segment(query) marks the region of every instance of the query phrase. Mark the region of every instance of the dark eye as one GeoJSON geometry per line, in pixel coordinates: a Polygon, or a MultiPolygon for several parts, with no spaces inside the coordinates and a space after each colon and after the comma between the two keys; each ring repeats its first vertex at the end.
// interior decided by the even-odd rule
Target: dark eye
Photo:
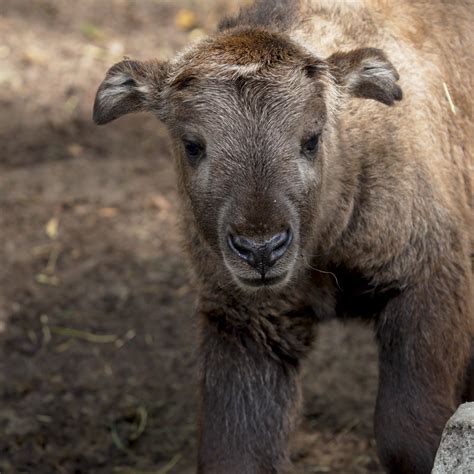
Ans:
{"type": "Polygon", "coordinates": [[[302,152],[308,157],[312,158],[317,152],[319,148],[319,146],[320,134],[312,134],[308,139],[303,142],[302,147],[302,152]]]}
{"type": "Polygon", "coordinates": [[[203,156],[204,152],[204,148],[202,144],[196,141],[184,140],[184,146],[187,157],[193,164],[195,163],[203,156]]]}

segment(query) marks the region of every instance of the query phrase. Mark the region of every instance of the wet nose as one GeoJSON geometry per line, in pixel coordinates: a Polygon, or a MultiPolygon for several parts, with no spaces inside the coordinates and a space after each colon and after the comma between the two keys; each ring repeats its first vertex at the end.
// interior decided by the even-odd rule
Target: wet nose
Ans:
{"type": "Polygon", "coordinates": [[[289,229],[275,235],[268,239],[257,239],[238,235],[228,234],[228,245],[233,252],[250,265],[258,270],[263,276],[268,268],[272,267],[287,252],[292,240],[292,231],[289,229]]]}

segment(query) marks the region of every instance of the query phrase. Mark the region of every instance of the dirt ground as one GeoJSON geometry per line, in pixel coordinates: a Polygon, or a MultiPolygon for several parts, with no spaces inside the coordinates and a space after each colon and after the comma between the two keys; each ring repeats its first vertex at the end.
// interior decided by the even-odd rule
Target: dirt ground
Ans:
{"type": "MultiPolygon", "coordinates": [[[[176,196],[173,167],[164,127],[148,116],[130,116],[100,129],[90,121],[94,93],[107,68],[125,55],[136,58],[167,57],[186,44],[201,37],[214,26],[221,14],[236,7],[235,1],[85,0],[0,0],[0,416],[0,473],[56,473],[187,474],[193,472],[196,444],[195,324],[193,318],[194,293],[189,283],[176,229],[176,196]]],[[[334,322],[322,327],[314,352],[305,365],[304,387],[305,403],[301,427],[294,440],[295,472],[360,474],[381,472],[376,456],[372,428],[372,414],[377,381],[376,352],[370,330],[354,324],[344,326],[334,322]]]]}

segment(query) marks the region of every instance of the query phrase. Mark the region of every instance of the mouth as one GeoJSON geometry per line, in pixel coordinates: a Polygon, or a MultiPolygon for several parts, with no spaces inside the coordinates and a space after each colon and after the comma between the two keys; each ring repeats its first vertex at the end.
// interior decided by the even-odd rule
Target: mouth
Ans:
{"type": "Polygon", "coordinates": [[[266,287],[270,287],[274,286],[283,281],[286,277],[287,273],[272,277],[267,277],[251,279],[247,278],[237,277],[240,282],[245,285],[256,288],[266,287]]]}

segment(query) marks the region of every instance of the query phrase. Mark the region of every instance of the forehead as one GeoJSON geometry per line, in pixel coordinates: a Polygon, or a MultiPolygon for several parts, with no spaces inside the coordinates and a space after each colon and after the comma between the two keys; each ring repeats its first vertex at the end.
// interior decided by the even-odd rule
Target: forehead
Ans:
{"type": "Polygon", "coordinates": [[[320,109],[325,105],[323,100],[325,85],[323,80],[325,72],[325,64],[317,59],[282,35],[252,30],[244,32],[223,35],[204,42],[181,56],[176,63],[176,69],[170,81],[170,95],[184,116],[189,116],[190,108],[202,121],[211,120],[213,116],[234,115],[256,118],[268,119],[270,115],[279,120],[286,116],[288,121],[303,113],[306,108],[320,104],[320,109]]]}

